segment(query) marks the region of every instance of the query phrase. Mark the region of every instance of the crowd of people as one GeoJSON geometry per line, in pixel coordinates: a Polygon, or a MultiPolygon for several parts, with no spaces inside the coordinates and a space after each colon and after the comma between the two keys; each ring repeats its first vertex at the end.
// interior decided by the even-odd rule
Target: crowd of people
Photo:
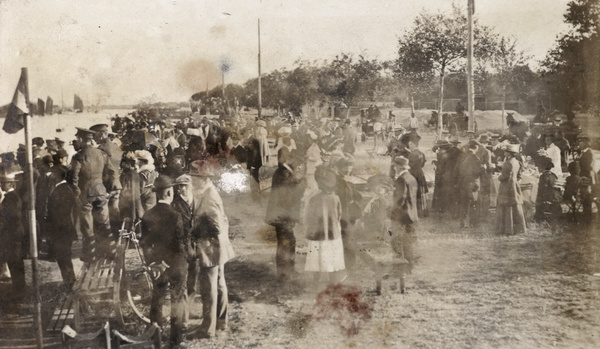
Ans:
{"type": "MultiPolygon", "coordinates": [[[[272,174],[270,195],[263,221],[275,227],[277,241],[276,259],[277,281],[283,285],[297,278],[295,229],[301,222],[309,245],[304,271],[313,273],[317,285],[324,276],[331,284],[343,281],[364,255],[354,239],[355,231],[367,231],[387,238],[392,249],[412,268],[415,260],[412,249],[416,236],[415,225],[422,217],[446,215],[460,221],[460,227],[477,226],[490,215],[490,206],[496,206],[496,229],[501,234],[524,233],[527,226],[523,210],[523,195],[519,181],[529,155],[540,169],[536,219],[542,220],[557,216],[562,200],[582,202],[585,217],[591,217],[597,183],[589,137],[581,137],[575,147],[566,149],[560,138],[553,135],[535,135],[523,144],[516,137],[488,134],[472,137],[463,145],[458,138],[437,140],[434,146],[435,181],[431,186],[423,170],[428,160],[420,148],[419,124],[413,114],[406,132],[400,131],[389,141],[387,153],[391,158],[389,173],[374,173],[365,181],[368,195],[350,179],[356,163],[358,128],[350,119],[321,118],[295,124],[245,117],[217,120],[207,118],[153,121],[141,114],[114,118],[113,125],[101,124],[76,129],[76,139],[69,144],[76,153],[70,158],[63,140],[35,138],[33,144],[36,216],[41,252],[58,263],[66,292],[71,290],[76,281],[72,260],[72,244],[81,235],[83,245],[82,260],[87,264],[94,258],[111,256],[122,221],[141,222],[140,242],[155,279],[150,318],[162,325],[162,293],[169,288],[171,295],[171,344],[179,344],[183,339],[184,314],[198,291],[202,301],[202,324],[189,338],[205,338],[227,328],[227,287],[223,265],[235,256],[229,237],[229,224],[221,196],[211,178],[239,164],[245,164],[255,194],[261,191],[263,182],[272,174]],[[560,197],[554,193],[565,166],[571,174],[560,197]],[[499,184],[496,189],[493,178],[496,171],[499,184]],[[431,188],[434,200],[427,203],[431,188]],[[267,167],[276,167],[274,172],[265,171],[267,167]]],[[[8,266],[17,298],[23,295],[26,284],[23,260],[28,253],[27,185],[28,173],[23,145],[15,153],[2,153],[1,174],[0,234],[2,262],[8,266]]]]}

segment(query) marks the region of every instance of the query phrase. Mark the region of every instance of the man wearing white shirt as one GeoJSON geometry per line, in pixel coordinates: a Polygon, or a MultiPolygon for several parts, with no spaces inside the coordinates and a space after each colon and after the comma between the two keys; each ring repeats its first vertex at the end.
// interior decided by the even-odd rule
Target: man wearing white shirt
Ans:
{"type": "Polygon", "coordinates": [[[410,130],[415,132],[418,130],[419,126],[419,121],[414,113],[411,113],[410,123],[409,124],[409,128],[410,130]]]}
{"type": "Polygon", "coordinates": [[[561,161],[561,153],[560,149],[554,143],[554,136],[550,134],[547,134],[544,139],[545,139],[545,148],[544,148],[546,156],[547,156],[552,160],[553,166],[551,170],[555,175],[556,173],[557,178],[561,178],[562,174],[561,161]]]}

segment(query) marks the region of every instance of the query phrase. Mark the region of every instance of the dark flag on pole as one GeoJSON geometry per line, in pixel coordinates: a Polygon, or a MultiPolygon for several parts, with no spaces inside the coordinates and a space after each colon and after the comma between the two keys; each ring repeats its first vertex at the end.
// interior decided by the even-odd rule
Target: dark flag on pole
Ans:
{"type": "Polygon", "coordinates": [[[11,103],[8,108],[8,112],[2,129],[9,134],[13,134],[24,128],[25,123],[24,116],[29,112],[28,87],[27,76],[22,72],[16,89],[11,103]]]}

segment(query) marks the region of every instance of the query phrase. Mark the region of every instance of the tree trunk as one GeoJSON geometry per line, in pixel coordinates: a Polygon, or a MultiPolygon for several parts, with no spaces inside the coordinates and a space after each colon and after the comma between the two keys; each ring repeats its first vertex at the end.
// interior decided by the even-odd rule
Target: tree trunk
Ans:
{"type": "Polygon", "coordinates": [[[506,96],[505,89],[506,91],[505,85],[503,85],[502,90],[502,99],[501,104],[502,114],[502,126],[501,131],[502,129],[502,136],[505,132],[505,100],[506,96]]]}
{"type": "Polygon", "coordinates": [[[444,85],[444,69],[442,68],[440,75],[440,94],[439,98],[440,98],[438,114],[438,138],[440,138],[441,140],[443,128],[443,119],[442,115],[443,107],[444,85]]]}

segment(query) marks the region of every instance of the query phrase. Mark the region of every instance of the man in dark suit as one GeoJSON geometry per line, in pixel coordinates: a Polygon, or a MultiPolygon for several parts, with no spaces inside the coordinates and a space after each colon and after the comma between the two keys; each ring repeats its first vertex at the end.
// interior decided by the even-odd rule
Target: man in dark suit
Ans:
{"type": "MultiPolygon", "coordinates": [[[[196,204],[193,193],[192,178],[188,174],[184,174],[176,178],[174,185],[176,188],[176,193],[171,206],[181,215],[185,238],[191,241],[191,231],[195,224],[194,212],[196,204]]],[[[187,308],[188,315],[190,312],[190,307],[195,298],[198,275],[198,263],[197,259],[188,259],[187,287],[186,288],[188,301],[187,308]]],[[[190,242],[193,249],[195,248],[195,244],[190,242]]]]}
{"type": "Polygon", "coordinates": [[[0,264],[7,263],[11,274],[15,300],[19,301],[26,292],[25,269],[22,257],[22,244],[24,237],[24,230],[22,224],[22,205],[20,196],[15,189],[17,182],[14,173],[1,176],[0,179],[0,264]]]}
{"type": "Polygon", "coordinates": [[[161,175],[155,180],[153,189],[156,193],[158,202],[156,206],[147,211],[142,220],[142,236],[140,240],[146,259],[152,271],[154,283],[151,302],[150,317],[151,321],[163,326],[162,308],[165,298],[165,291],[170,286],[171,308],[171,325],[170,344],[172,348],[180,344],[183,338],[183,324],[185,309],[185,289],[187,274],[187,260],[193,252],[190,247],[189,240],[185,237],[181,215],[170,206],[173,200],[173,181],[167,176],[161,175]]]}
{"type": "Polygon", "coordinates": [[[478,157],[476,156],[479,146],[477,142],[473,140],[469,142],[467,150],[460,158],[460,162],[458,165],[458,176],[457,180],[459,196],[459,209],[460,227],[463,228],[466,226],[466,220],[469,216],[469,224],[475,227],[478,223],[479,211],[478,209],[480,185],[480,177],[483,171],[478,157]]]}
{"type": "Polygon", "coordinates": [[[92,138],[95,132],[84,128],[77,128],[77,141],[81,149],[72,157],[71,168],[73,172],[73,181],[81,203],[80,210],[80,230],[83,237],[84,246],[83,259],[88,258],[95,254],[100,255],[108,252],[111,240],[109,211],[107,205],[109,197],[108,193],[121,189],[117,171],[109,159],[107,154],[93,146],[92,138]],[[98,245],[96,252],[94,245],[97,241],[98,245]]]}
{"type": "Polygon", "coordinates": [[[265,222],[275,227],[277,238],[277,249],[276,256],[277,278],[279,282],[285,282],[295,274],[295,259],[296,241],[293,230],[295,225],[300,221],[301,202],[306,186],[304,161],[296,151],[292,151],[290,156],[283,155],[287,152],[280,152],[279,161],[279,165],[272,178],[272,186],[265,218],[265,222]]]}
{"type": "Polygon", "coordinates": [[[416,238],[415,234],[414,225],[418,221],[417,200],[417,189],[418,185],[416,180],[409,172],[410,166],[407,158],[401,156],[395,158],[393,164],[395,175],[394,181],[393,204],[391,214],[391,218],[393,230],[392,245],[394,251],[405,258],[409,264],[409,268],[412,268],[413,264],[412,244],[416,238]]]}
{"type": "Polygon", "coordinates": [[[362,199],[362,195],[354,187],[354,185],[346,180],[346,176],[351,174],[355,164],[353,158],[342,158],[335,163],[336,169],[336,183],[335,194],[340,198],[342,213],[340,222],[341,226],[341,231],[344,248],[344,254],[345,266],[347,270],[354,268],[356,261],[356,257],[358,248],[355,243],[351,232],[354,225],[359,218],[362,212],[358,204],[362,199]]]}
{"type": "Polygon", "coordinates": [[[592,203],[593,199],[592,194],[592,188],[594,188],[597,183],[597,178],[595,170],[595,161],[593,153],[590,147],[590,138],[585,136],[580,138],[579,139],[580,159],[579,157],[580,172],[580,176],[585,179],[585,187],[581,187],[581,200],[583,208],[583,215],[585,220],[590,220],[592,215],[592,203]]]}
{"type": "Polygon", "coordinates": [[[459,140],[456,138],[451,141],[452,145],[446,152],[448,165],[445,172],[444,182],[448,184],[447,189],[444,194],[445,196],[444,200],[446,201],[449,206],[449,211],[454,219],[459,217],[460,194],[458,188],[458,167],[459,161],[463,153],[459,140]]]}
{"type": "Polygon", "coordinates": [[[77,199],[76,190],[72,182],[72,178],[67,178],[67,169],[62,166],[55,166],[52,171],[58,180],[49,196],[46,219],[47,229],[47,236],[51,253],[55,258],[60,270],[64,285],[66,290],[70,291],[75,281],[75,275],[72,260],[72,244],[77,238],[77,234],[75,226],[77,211],[77,199]]]}

